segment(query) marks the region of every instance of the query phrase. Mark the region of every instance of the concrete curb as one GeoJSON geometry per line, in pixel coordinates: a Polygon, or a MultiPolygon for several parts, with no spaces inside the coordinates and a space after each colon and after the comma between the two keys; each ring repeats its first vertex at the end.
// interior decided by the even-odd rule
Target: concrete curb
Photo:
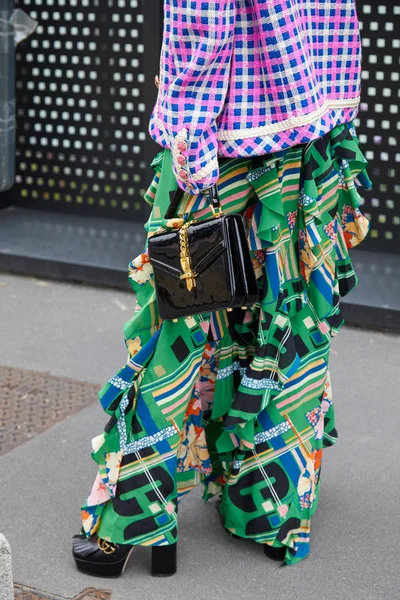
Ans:
{"type": "Polygon", "coordinates": [[[13,600],[13,580],[12,576],[11,553],[11,549],[9,544],[3,534],[0,534],[0,600],[13,600]]]}

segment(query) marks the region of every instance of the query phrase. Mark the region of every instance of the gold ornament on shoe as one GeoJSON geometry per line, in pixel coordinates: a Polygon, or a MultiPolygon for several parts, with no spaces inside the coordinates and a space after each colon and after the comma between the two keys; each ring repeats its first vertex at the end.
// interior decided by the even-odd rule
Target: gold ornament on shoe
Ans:
{"type": "Polygon", "coordinates": [[[99,549],[107,555],[112,554],[117,550],[117,548],[114,544],[110,543],[103,539],[99,538],[98,537],[97,544],[99,549]]]}

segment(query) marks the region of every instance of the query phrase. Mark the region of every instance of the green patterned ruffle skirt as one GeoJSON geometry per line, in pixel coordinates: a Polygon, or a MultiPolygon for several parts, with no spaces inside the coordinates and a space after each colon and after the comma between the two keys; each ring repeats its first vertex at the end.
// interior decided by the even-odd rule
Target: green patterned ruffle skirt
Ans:
{"type": "MultiPolygon", "coordinates": [[[[323,449],[337,440],[328,365],[331,340],[343,324],[339,300],[357,284],[348,250],[361,242],[368,232],[368,222],[360,211],[359,185],[370,187],[365,160],[360,150],[352,124],[339,126],[319,140],[258,159],[223,159],[220,165],[219,193],[224,212],[242,212],[248,220],[250,246],[260,292],[260,301],[247,310],[221,311],[165,322],[159,320],[152,271],[146,250],[130,263],[129,276],[137,298],[135,313],[124,329],[130,359],[100,391],[100,403],[110,418],[103,433],[91,441],[99,473],[82,511],[83,528],[88,536],[96,534],[112,542],[140,545],[171,544],[177,540],[177,506],[180,499],[202,481],[205,500],[220,496],[219,512],[227,530],[238,536],[278,547],[286,546],[286,564],[292,564],[308,555],[311,517],[317,507],[323,449]]],[[[149,237],[164,223],[163,216],[170,201],[169,192],[176,189],[169,150],[159,154],[154,161],[155,176],[144,198],[153,208],[145,227],[149,237]]],[[[184,196],[177,214],[187,218],[205,219],[211,216],[206,196],[184,196]]]]}

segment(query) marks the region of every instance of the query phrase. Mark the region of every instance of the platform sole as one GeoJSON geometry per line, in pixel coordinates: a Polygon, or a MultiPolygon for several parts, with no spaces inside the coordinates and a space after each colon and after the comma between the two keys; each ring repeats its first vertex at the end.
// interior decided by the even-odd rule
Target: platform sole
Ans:
{"type": "Polygon", "coordinates": [[[105,578],[116,578],[122,575],[129,560],[131,554],[135,546],[132,546],[125,558],[117,562],[111,563],[100,563],[83,560],[74,557],[76,565],[79,571],[88,575],[105,578]]]}

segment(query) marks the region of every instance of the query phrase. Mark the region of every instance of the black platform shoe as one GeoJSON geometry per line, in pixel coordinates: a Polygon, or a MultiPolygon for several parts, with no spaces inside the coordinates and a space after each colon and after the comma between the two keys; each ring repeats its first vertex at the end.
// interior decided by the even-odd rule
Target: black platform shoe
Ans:
{"type": "Polygon", "coordinates": [[[102,577],[118,577],[123,573],[134,546],[123,544],[115,544],[94,536],[88,538],[84,535],[80,534],[74,536],[72,541],[73,547],[73,556],[78,570],[86,574],[102,577]]]}
{"type": "Polygon", "coordinates": [[[284,561],[286,553],[286,547],[281,547],[279,548],[270,546],[266,544],[264,544],[264,554],[269,558],[272,560],[282,562],[284,561]]]}
{"type": "MultiPolygon", "coordinates": [[[[94,536],[87,539],[85,535],[82,534],[73,536],[73,556],[79,571],[93,576],[104,577],[117,577],[123,574],[131,553],[135,546],[128,544],[115,544],[94,536]]],[[[175,574],[176,570],[176,543],[175,545],[155,547],[152,548],[152,575],[157,576],[166,576],[175,574]]]]}

